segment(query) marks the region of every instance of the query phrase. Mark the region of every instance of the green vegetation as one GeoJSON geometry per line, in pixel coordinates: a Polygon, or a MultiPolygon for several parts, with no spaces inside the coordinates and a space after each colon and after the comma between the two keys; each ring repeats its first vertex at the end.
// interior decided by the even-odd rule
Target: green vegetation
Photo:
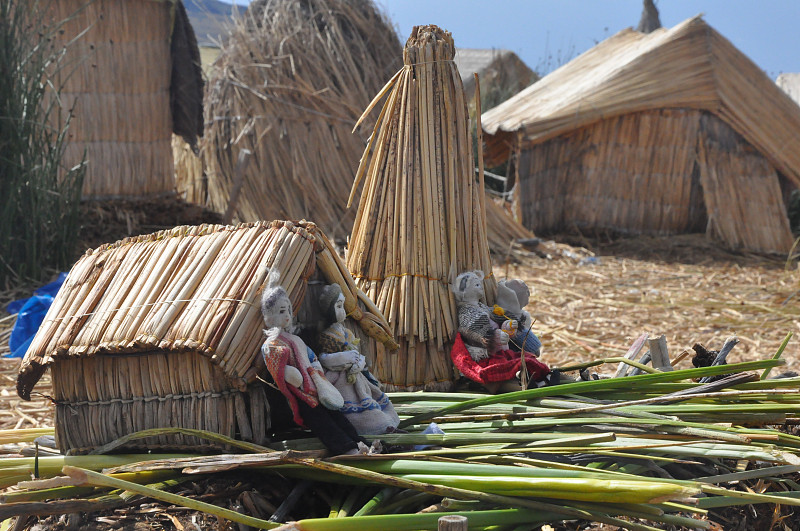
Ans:
{"type": "Polygon", "coordinates": [[[48,267],[64,268],[71,262],[78,230],[78,211],[84,171],[83,164],[68,169],[61,166],[71,113],[58,95],[67,73],[64,67],[64,46],[54,38],[63,23],[46,25],[49,0],[0,0],[0,287],[24,280],[42,280],[48,267]]]}

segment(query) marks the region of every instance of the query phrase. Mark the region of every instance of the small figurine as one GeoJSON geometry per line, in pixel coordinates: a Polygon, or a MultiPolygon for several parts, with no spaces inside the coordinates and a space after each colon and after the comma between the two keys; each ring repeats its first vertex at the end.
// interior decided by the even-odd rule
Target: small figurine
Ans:
{"type": "Polygon", "coordinates": [[[452,288],[457,304],[459,328],[451,352],[451,357],[456,368],[466,377],[481,384],[491,392],[512,388],[519,389],[520,372],[524,355],[526,375],[525,381],[550,383],[551,372],[547,366],[536,358],[541,345],[538,339],[529,329],[530,315],[521,308],[528,302],[529,292],[522,281],[501,282],[498,286],[497,304],[491,309],[486,303],[483,285],[483,273],[479,271],[461,273],[452,288]]]}
{"type": "Polygon", "coordinates": [[[292,411],[295,423],[309,428],[333,454],[370,453],[365,441],[350,422],[339,410],[344,404],[344,399],[336,388],[325,379],[322,367],[314,353],[299,336],[293,334],[292,320],[293,316],[291,303],[286,292],[271,275],[268,284],[262,295],[261,310],[267,328],[265,332],[267,337],[255,366],[249,373],[247,379],[255,379],[255,374],[265,365],[277,387],[286,398],[292,411]]]}
{"type": "Polygon", "coordinates": [[[325,378],[332,383],[344,398],[344,403],[340,410],[355,427],[359,434],[382,434],[388,431],[394,431],[399,423],[399,418],[389,398],[381,391],[379,383],[366,367],[366,359],[359,351],[359,339],[343,324],[346,317],[344,302],[345,298],[338,283],[325,286],[319,300],[323,323],[328,326],[319,334],[319,359],[325,370],[325,378]]]}
{"type": "Polygon", "coordinates": [[[522,309],[529,303],[530,291],[527,285],[520,279],[498,281],[496,303],[492,311],[491,319],[510,336],[508,348],[515,352],[525,351],[538,357],[541,347],[541,340],[530,330],[531,324],[531,318],[529,313],[522,309]]]}
{"type": "Polygon", "coordinates": [[[509,335],[494,324],[491,317],[491,310],[486,303],[483,285],[484,273],[478,270],[462,273],[457,277],[453,290],[457,305],[459,326],[458,330],[472,358],[477,361],[484,359],[506,347],[509,340],[509,335]]]}

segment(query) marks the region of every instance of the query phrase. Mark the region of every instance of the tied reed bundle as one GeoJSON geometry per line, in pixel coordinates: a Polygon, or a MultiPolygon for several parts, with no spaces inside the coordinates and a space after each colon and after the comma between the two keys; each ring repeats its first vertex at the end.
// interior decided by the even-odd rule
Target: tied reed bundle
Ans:
{"type": "Polygon", "coordinates": [[[361,181],[365,183],[347,255],[347,264],[358,285],[386,317],[400,343],[401,349],[376,367],[377,377],[395,389],[448,388],[455,376],[449,359],[449,342],[457,330],[456,310],[449,285],[461,271],[480,269],[486,274],[487,297],[493,299],[494,289],[487,239],[482,174],[476,183],[467,110],[461,78],[453,61],[454,43],[450,33],[432,25],[415,27],[404,49],[404,66],[375,97],[362,116],[362,121],[382,98],[386,99],[358,169],[349,202],[353,201],[361,181]]]}

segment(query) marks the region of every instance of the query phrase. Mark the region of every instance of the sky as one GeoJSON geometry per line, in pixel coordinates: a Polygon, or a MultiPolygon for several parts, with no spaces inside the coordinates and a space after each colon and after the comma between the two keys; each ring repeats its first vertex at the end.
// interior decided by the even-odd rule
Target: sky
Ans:
{"type": "MultiPolygon", "coordinates": [[[[547,73],[621,30],[638,24],[642,10],[642,0],[375,0],[394,23],[403,44],[414,25],[435,24],[452,32],[457,47],[508,49],[515,52],[529,67],[540,73],[547,73]]],[[[662,26],[671,27],[688,18],[702,13],[706,22],[728,39],[773,79],[783,72],[800,72],[800,0],[656,0],[662,26]]],[[[246,0],[235,0],[238,5],[247,4],[246,0]]]]}

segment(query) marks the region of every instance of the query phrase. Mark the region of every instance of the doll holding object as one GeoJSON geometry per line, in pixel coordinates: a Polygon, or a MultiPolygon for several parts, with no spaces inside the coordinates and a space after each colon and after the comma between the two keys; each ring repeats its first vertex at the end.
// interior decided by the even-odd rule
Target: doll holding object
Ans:
{"type": "Polygon", "coordinates": [[[549,367],[536,358],[539,348],[534,352],[526,350],[523,354],[509,349],[510,334],[516,339],[525,340],[527,330],[523,330],[519,320],[510,317],[515,316],[526,321],[531,318],[519,308],[520,300],[513,288],[503,285],[498,286],[499,302],[510,307],[510,311],[506,313],[500,305],[498,314],[486,305],[483,287],[483,273],[479,271],[471,271],[460,274],[452,288],[457,304],[459,328],[451,354],[454,365],[468,378],[481,384],[494,393],[502,384],[513,383],[516,379],[524,357],[529,381],[543,381],[550,373],[549,367]]]}
{"type": "Polygon", "coordinates": [[[499,280],[497,287],[497,299],[490,317],[497,326],[507,332],[510,337],[509,342],[509,348],[515,352],[525,351],[538,357],[541,347],[541,340],[530,330],[532,322],[530,314],[522,309],[529,303],[530,291],[527,285],[521,279],[499,280]]]}
{"type": "Polygon", "coordinates": [[[257,372],[261,364],[265,365],[280,392],[285,396],[292,411],[294,422],[311,430],[333,454],[346,454],[367,453],[369,449],[354,427],[339,410],[345,403],[341,395],[325,378],[320,364],[315,355],[299,336],[292,333],[292,305],[285,290],[271,277],[269,283],[262,296],[261,308],[266,326],[265,333],[267,337],[261,349],[261,355],[252,373],[257,372]]]}
{"type": "Polygon", "coordinates": [[[382,434],[395,429],[399,422],[399,418],[392,404],[379,387],[379,383],[367,369],[365,357],[359,353],[359,340],[352,331],[345,327],[343,323],[346,318],[346,312],[344,308],[344,296],[339,284],[331,284],[324,288],[319,300],[323,323],[328,326],[319,334],[319,359],[325,370],[325,378],[331,382],[343,397],[344,403],[340,410],[356,429],[359,434],[382,434]]]}
{"type": "Polygon", "coordinates": [[[456,283],[452,288],[457,305],[458,315],[458,330],[472,358],[477,361],[487,358],[498,351],[506,349],[509,339],[508,334],[493,323],[491,316],[491,310],[486,303],[483,284],[484,276],[483,272],[478,270],[460,274],[456,279],[456,283]]]}

